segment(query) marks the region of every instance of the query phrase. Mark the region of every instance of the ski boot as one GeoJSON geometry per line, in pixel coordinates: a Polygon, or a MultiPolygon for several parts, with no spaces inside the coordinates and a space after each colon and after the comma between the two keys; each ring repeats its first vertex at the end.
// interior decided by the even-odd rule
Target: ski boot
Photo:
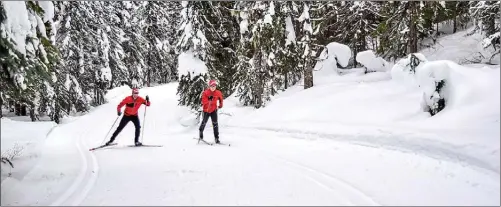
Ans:
{"type": "Polygon", "coordinates": [[[142,143],[138,141],[139,142],[135,142],[135,146],[141,146],[142,144],[142,143]]]}

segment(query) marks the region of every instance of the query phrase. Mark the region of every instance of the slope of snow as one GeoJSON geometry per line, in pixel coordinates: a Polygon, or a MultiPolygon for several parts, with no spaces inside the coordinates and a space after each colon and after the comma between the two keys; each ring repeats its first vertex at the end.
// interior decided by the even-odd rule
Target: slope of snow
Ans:
{"type": "MultiPolygon", "coordinates": [[[[430,60],[449,60],[457,63],[461,65],[464,64],[474,63],[475,60],[480,61],[484,63],[488,61],[494,51],[491,47],[484,49],[482,43],[484,38],[482,33],[478,32],[468,36],[468,33],[474,29],[471,27],[464,31],[460,31],[453,34],[447,35],[443,37],[438,39],[436,44],[428,48],[422,50],[419,52],[423,54],[430,60]]],[[[500,56],[498,53],[493,59],[492,64],[500,64],[500,56]]]]}

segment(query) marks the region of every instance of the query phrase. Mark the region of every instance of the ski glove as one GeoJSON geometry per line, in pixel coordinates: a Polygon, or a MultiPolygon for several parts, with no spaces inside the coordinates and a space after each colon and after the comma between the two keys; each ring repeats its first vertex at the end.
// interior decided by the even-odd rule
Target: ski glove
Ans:
{"type": "Polygon", "coordinates": [[[119,116],[121,116],[122,112],[120,111],[118,111],[117,114],[119,116]]]}

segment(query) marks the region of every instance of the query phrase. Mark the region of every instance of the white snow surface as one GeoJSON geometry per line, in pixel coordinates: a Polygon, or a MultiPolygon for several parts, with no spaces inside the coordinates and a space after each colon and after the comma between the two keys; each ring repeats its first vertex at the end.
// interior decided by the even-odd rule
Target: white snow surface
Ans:
{"type": "MultiPolygon", "coordinates": [[[[315,86],[306,90],[299,84],[272,97],[265,108],[242,107],[235,96],[226,97],[223,108],[218,111],[220,140],[232,146],[212,146],[197,144],[198,126],[195,118],[188,108],[178,105],[177,83],[173,83],[140,89],[141,97],[149,95],[153,105],[147,108],[142,106],[139,111],[143,144],[159,144],[163,147],[126,147],[134,142],[134,127],[130,122],[116,139],[116,146],[89,152],[89,148],[102,144],[109,139],[108,131],[117,127],[116,105],[131,92],[128,86],[113,89],[106,94],[107,104],[96,107],[89,113],[61,124],[49,131],[55,125],[50,122],[19,122],[2,118],[2,152],[8,150],[14,142],[36,143],[37,155],[14,158],[14,165],[19,165],[19,169],[11,169],[2,164],[2,176],[12,175],[2,181],[1,205],[190,205],[446,205],[451,206],[478,205],[500,206],[500,65],[491,66],[480,64],[460,66],[448,61],[430,60],[416,69],[415,83],[406,85],[394,78],[390,71],[365,74],[362,68],[346,70],[342,75],[332,70],[319,70],[314,73],[315,86]],[[420,105],[423,95],[422,81],[431,78],[446,78],[451,80],[450,105],[433,117],[421,110],[420,105]]],[[[188,52],[180,55],[179,73],[191,71],[207,71],[205,65],[188,52]]],[[[210,121],[204,130],[205,141],[213,142],[212,127],[210,121]]]]}
{"type": "MultiPolygon", "coordinates": [[[[160,147],[129,148],[125,146],[133,143],[133,127],[130,123],[117,138],[117,146],[91,152],[86,149],[104,143],[106,134],[116,118],[115,109],[120,100],[131,92],[127,87],[122,87],[106,95],[110,102],[71,122],[56,127],[43,142],[43,149],[38,162],[22,179],[9,178],[8,188],[2,184],[2,205],[147,205],[457,205],[499,205],[499,135],[499,69],[483,68],[484,75],[478,75],[472,82],[482,81],[481,89],[472,100],[464,101],[441,114],[431,118],[419,110],[419,103],[422,92],[419,88],[404,88],[398,83],[387,79],[389,73],[349,74],[319,81],[315,87],[305,90],[295,86],[277,96],[263,110],[239,106],[233,97],[227,98],[224,107],[219,113],[221,140],[233,146],[209,146],[196,143],[197,127],[188,123],[185,117],[192,117],[186,108],[177,105],[177,83],[141,89],[141,96],[149,95],[153,101],[144,120],[145,107],[141,108],[139,112],[144,131],[143,143],[164,145],[160,147]]],[[[210,123],[205,130],[206,141],[213,141],[210,123]]]]}

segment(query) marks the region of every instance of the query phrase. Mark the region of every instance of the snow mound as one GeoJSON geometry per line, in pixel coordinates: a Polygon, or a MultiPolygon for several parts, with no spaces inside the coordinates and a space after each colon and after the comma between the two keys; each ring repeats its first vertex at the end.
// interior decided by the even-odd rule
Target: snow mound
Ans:
{"type": "Polygon", "coordinates": [[[335,42],[331,42],[326,46],[328,51],[326,52],[329,54],[327,54],[329,58],[335,58],[339,64],[343,67],[347,67],[352,53],[351,49],[346,45],[335,42]]]}
{"type": "Polygon", "coordinates": [[[376,56],[372,50],[367,50],[365,51],[359,52],[356,57],[356,61],[358,62],[367,68],[367,72],[387,71],[386,70],[386,66],[387,64],[385,60],[380,57],[376,57],[376,56]]]}
{"type": "MultiPolygon", "coordinates": [[[[499,85],[499,81],[486,81],[488,80],[492,80],[492,75],[498,77],[499,70],[482,68],[472,68],[459,65],[451,61],[445,60],[440,61],[432,61],[426,63],[416,71],[417,80],[424,93],[425,102],[429,105],[433,103],[433,98],[439,97],[444,99],[446,103],[445,108],[449,108],[452,110],[458,107],[465,107],[484,101],[493,102],[490,97],[496,96],[499,97],[499,91],[498,87],[493,87],[492,84],[497,82],[499,85]],[[445,84],[440,95],[435,91],[437,82],[444,80],[445,84]],[[497,72],[497,76],[493,74],[497,72]],[[492,91],[494,89],[498,89],[498,90],[492,91]]],[[[499,103],[499,99],[495,99],[494,103],[499,103]]]]}
{"type": "Polygon", "coordinates": [[[412,53],[414,54],[409,54],[407,57],[400,60],[392,67],[391,72],[392,79],[405,85],[409,85],[414,86],[418,85],[416,78],[415,73],[418,67],[422,66],[422,63],[428,62],[428,61],[424,55],[420,53],[412,53]],[[415,57],[416,59],[412,58],[415,57]]]}
{"type": "Polygon", "coordinates": [[[320,59],[317,63],[313,69],[317,71],[323,69],[332,70],[337,71],[337,64],[341,65],[343,67],[349,66],[348,65],[351,55],[351,49],[347,46],[346,45],[335,42],[330,42],[326,47],[320,54],[318,58],[320,59]]]}
{"type": "MultiPolygon", "coordinates": [[[[126,96],[131,94],[131,89],[129,86],[125,85],[123,86],[117,87],[110,90],[106,93],[105,98],[108,102],[119,99],[121,100],[122,99],[126,96]]],[[[141,91],[140,92],[141,94],[141,91]]]]}
{"type": "Polygon", "coordinates": [[[188,51],[189,52],[184,52],[179,55],[178,60],[179,65],[178,66],[178,76],[180,79],[182,75],[187,75],[188,73],[192,73],[192,78],[194,74],[195,75],[207,73],[208,70],[204,62],[194,56],[192,52],[188,51]]]}

